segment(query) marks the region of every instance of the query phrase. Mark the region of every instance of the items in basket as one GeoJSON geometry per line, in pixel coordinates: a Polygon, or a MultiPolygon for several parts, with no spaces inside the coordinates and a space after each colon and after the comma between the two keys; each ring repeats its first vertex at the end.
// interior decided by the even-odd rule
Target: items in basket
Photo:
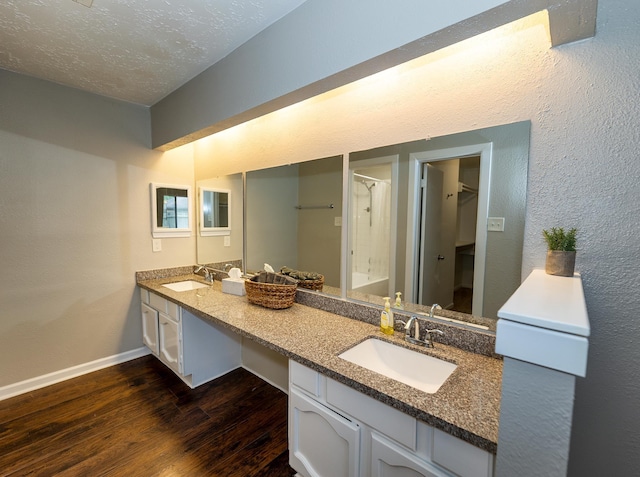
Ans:
{"type": "Polygon", "coordinates": [[[317,291],[322,291],[324,282],[324,276],[316,272],[311,272],[296,270],[285,266],[279,271],[284,275],[289,276],[298,280],[298,287],[304,288],[317,291]]]}

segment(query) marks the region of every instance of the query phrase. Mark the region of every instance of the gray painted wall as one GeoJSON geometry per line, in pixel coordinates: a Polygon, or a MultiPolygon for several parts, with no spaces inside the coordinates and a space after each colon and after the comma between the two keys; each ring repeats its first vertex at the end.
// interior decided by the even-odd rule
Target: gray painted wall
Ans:
{"type": "MultiPolygon", "coordinates": [[[[560,477],[566,475],[568,459],[569,443],[571,435],[571,421],[576,377],[565,373],[509,358],[505,358],[503,372],[503,390],[501,406],[496,477],[560,477]]],[[[596,473],[583,475],[600,475],[596,473]]]]}
{"type": "Polygon", "coordinates": [[[162,239],[163,252],[152,253],[150,226],[150,181],[193,185],[193,157],[190,145],[164,154],[149,149],[149,109],[104,98],[28,77],[0,70],[0,280],[0,387],[142,347],[139,297],[135,285],[134,271],[189,264],[195,261],[195,237],[162,239]]]}

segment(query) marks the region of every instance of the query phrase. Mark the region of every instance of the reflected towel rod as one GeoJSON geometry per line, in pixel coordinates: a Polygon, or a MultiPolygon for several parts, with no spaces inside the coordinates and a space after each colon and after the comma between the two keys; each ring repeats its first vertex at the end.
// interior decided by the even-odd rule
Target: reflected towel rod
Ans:
{"type": "Polygon", "coordinates": [[[297,209],[299,210],[306,209],[324,209],[329,208],[327,209],[332,209],[334,208],[334,204],[333,203],[328,205],[312,206],[307,206],[297,205],[293,207],[297,209]]]}

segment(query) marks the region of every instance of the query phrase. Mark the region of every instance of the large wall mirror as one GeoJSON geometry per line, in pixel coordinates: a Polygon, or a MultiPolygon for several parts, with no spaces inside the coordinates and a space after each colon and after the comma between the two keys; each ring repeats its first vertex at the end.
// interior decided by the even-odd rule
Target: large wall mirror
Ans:
{"type": "Polygon", "coordinates": [[[223,237],[198,237],[198,263],[218,262],[245,257],[245,268],[248,272],[261,270],[267,262],[278,271],[282,266],[324,274],[325,280],[324,293],[380,305],[384,297],[402,293],[404,309],[415,313],[427,312],[434,302],[457,313],[463,320],[470,314],[495,319],[499,309],[520,284],[521,262],[524,230],[530,127],[530,121],[525,121],[349,153],[345,168],[342,155],[247,172],[244,194],[241,174],[197,181],[197,186],[231,191],[232,200],[230,245],[224,246],[223,237]],[[242,241],[242,209],[245,213],[246,239],[242,241]],[[349,197],[343,208],[343,197],[349,197]]]}
{"type": "Polygon", "coordinates": [[[318,272],[324,276],[324,292],[334,294],[340,294],[340,266],[342,195],[342,155],[289,165],[247,172],[246,177],[246,270],[251,271],[261,270],[266,262],[276,270],[286,266],[297,270],[318,272]]]}
{"type": "Polygon", "coordinates": [[[459,313],[496,318],[498,310],[519,285],[524,228],[530,125],[528,121],[351,153],[349,157],[350,217],[346,294],[351,298],[382,305],[384,296],[394,297],[396,292],[401,292],[407,310],[426,311],[435,303],[459,313]],[[490,216],[492,230],[488,230],[490,216]]]}

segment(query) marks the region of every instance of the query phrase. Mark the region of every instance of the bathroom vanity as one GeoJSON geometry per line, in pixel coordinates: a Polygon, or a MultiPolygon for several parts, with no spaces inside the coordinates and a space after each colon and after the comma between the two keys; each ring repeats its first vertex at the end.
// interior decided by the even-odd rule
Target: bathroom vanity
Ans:
{"type": "Polygon", "coordinates": [[[152,279],[138,279],[142,298],[142,314],[145,331],[145,343],[154,352],[153,328],[155,312],[158,317],[158,345],[155,354],[192,387],[241,365],[240,352],[241,336],[289,358],[289,441],[291,465],[302,475],[345,475],[354,476],[377,475],[395,475],[402,469],[403,475],[454,476],[492,476],[497,445],[502,360],[437,343],[434,349],[427,350],[404,342],[401,332],[391,337],[382,337],[377,326],[296,303],[287,310],[272,310],[249,304],[246,298],[222,293],[220,281],[203,288],[177,292],[161,285],[182,280],[201,280],[195,275],[185,275],[152,279]],[[382,338],[396,345],[410,348],[458,365],[437,392],[430,394],[356,365],[338,356],[370,337],[382,338]],[[177,334],[169,335],[161,328],[177,329],[177,334]],[[172,342],[178,341],[177,363],[172,342]],[[194,368],[199,355],[203,366],[194,368]],[[175,322],[164,325],[171,318],[175,322]]]}

